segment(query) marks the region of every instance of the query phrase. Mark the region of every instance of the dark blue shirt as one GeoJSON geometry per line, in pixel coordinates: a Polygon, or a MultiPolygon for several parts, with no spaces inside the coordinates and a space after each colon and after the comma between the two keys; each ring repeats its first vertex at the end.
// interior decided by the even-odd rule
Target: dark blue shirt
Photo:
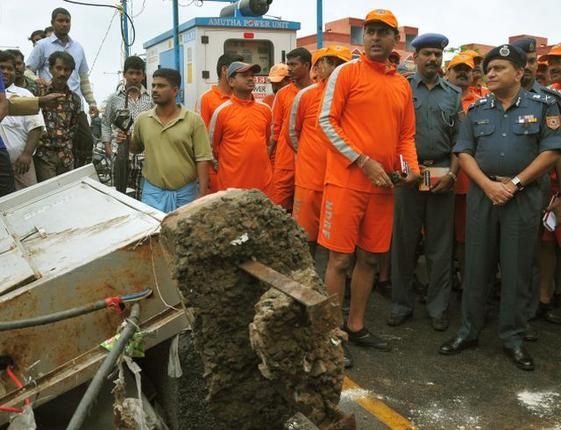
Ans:
{"type": "Polygon", "coordinates": [[[525,169],[541,152],[549,150],[561,150],[561,127],[559,127],[559,110],[554,98],[535,93],[531,93],[522,89],[510,107],[505,111],[501,103],[495,99],[494,94],[490,94],[474,103],[469,109],[466,119],[462,123],[458,141],[454,149],[454,153],[468,153],[474,157],[484,174],[509,177],[515,176],[525,169]]]}
{"type": "Polygon", "coordinates": [[[463,111],[461,103],[461,90],[439,77],[436,84],[430,89],[424,84],[421,75],[417,74],[408,78],[413,94],[416,119],[416,129],[415,140],[418,159],[421,164],[431,161],[436,165],[450,165],[450,156],[458,134],[460,112],[463,116],[463,111]]]}

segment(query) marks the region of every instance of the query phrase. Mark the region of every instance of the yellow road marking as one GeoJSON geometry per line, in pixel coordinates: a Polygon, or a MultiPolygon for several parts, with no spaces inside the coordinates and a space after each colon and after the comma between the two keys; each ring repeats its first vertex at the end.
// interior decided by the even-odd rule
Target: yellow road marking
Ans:
{"type": "MultiPolygon", "coordinates": [[[[384,403],[370,395],[366,395],[358,398],[353,398],[353,401],[359,404],[364,409],[386,425],[392,430],[420,430],[415,425],[392,409],[384,403]]],[[[354,389],[361,389],[361,387],[345,375],[343,383],[343,391],[354,389]]]]}

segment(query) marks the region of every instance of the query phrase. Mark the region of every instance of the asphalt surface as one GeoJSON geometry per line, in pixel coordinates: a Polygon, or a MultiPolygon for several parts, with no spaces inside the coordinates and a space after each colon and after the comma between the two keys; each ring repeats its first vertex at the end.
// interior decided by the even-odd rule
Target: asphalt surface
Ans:
{"type": "Polygon", "coordinates": [[[497,333],[497,318],[491,320],[481,336],[479,348],[465,351],[455,356],[444,356],[437,354],[440,344],[454,335],[459,325],[459,293],[452,293],[450,304],[451,327],[445,332],[434,332],[423,304],[417,303],[413,320],[398,327],[388,327],[386,321],[390,314],[390,301],[375,291],[370,300],[366,323],[371,331],[390,340],[393,348],[391,352],[382,352],[366,348],[350,346],[355,365],[347,374],[362,390],[347,390],[343,392],[341,406],[344,411],[357,413],[358,429],[363,430],[393,428],[406,428],[382,424],[379,418],[360,407],[353,399],[367,397],[379,400],[420,429],[538,430],[561,430],[561,327],[542,321],[532,323],[539,335],[538,342],[526,345],[536,364],[535,372],[527,372],[517,369],[504,354],[497,333]]]}

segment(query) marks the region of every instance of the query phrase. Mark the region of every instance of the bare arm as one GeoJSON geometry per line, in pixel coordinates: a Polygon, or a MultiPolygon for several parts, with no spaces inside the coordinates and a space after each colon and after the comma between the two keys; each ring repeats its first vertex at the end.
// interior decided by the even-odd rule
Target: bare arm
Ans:
{"type": "Polygon", "coordinates": [[[42,135],[43,129],[42,127],[37,127],[29,132],[27,138],[26,144],[24,149],[22,153],[14,163],[14,169],[16,174],[25,174],[30,168],[32,161],[32,157],[42,135]]]}
{"type": "Polygon", "coordinates": [[[199,189],[198,196],[199,198],[207,194],[208,194],[209,177],[208,173],[209,165],[209,161],[198,161],[196,163],[197,173],[199,185],[199,189]]]}

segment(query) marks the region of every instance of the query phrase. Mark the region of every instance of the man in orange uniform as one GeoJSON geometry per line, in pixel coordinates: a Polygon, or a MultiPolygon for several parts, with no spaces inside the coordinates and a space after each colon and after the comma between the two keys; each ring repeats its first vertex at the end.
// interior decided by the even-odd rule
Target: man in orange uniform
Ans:
{"type": "Polygon", "coordinates": [[[474,50],[468,50],[460,52],[461,54],[471,56],[474,62],[474,66],[472,74],[473,78],[471,86],[471,91],[480,97],[484,96],[490,92],[482,83],[483,74],[481,65],[483,58],[481,54],[474,50]]]}
{"type": "MultiPolygon", "coordinates": [[[[216,108],[229,99],[232,92],[232,90],[228,82],[227,73],[228,68],[234,61],[243,61],[243,57],[236,55],[224,54],[219,57],[217,64],[217,68],[218,84],[213,86],[202,94],[195,106],[195,112],[199,113],[208,129],[211,118],[216,108]]],[[[216,172],[214,168],[214,163],[209,163],[209,194],[218,191],[216,181],[216,172]]]]}
{"type": "Polygon", "coordinates": [[[272,169],[268,155],[268,146],[272,116],[271,109],[263,103],[256,102],[252,94],[255,87],[254,75],[262,70],[259,65],[240,62],[233,62],[228,69],[228,81],[234,92],[229,100],[220,105],[215,111],[210,122],[209,134],[214,156],[218,166],[217,171],[217,186],[219,191],[229,188],[257,188],[269,196],[272,177],[272,169]]]}
{"type": "Polygon", "coordinates": [[[399,40],[399,32],[396,18],[390,11],[378,9],[368,13],[365,21],[363,37],[365,53],[358,59],[349,62],[336,69],[329,78],[320,108],[319,125],[329,141],[331,149],[328,154],[318,243],[331,250],[326,273],[326,286],[330,294],[337,294],[342,304],[347,270],[351,267],[352,257],[356,249],[356,262],[352,276],[350,314],[344,327],[352,343],[389,351],[389,344],[369,331],[364,325],[364,318],[374,279],[376,255],[389,251],[392,232],[394,202],[392,190],[394,186],[389,173],[395,171],[401,154],[411,169],[406,177],[397,179],[398,183],[412,185],[420,178],[414,139],[415,131],[415,116],[411,89],[406,79],[397,73],[394,65],[388,63],[388,57],[399,40]]]}
{"type": "Polygon", "coordinates": [[[310,76],[311,62],[311,53],[304,48],[297,48],[287,53],[287,62],[291,83],[277,92],[273,106],[273,120],[271,150],[274,155],[273,190],[272,201],[290,211],[292,207],[294,190],[294,151],[288,139],[288,122],[292,104],[298,92],[312,83],[310,76]]]}
{"type": "Polygon", "coordinates": [[[271,84],[273,94],[269,94],[264,98],[263,102],[270,106],[272,108],[275,96],[279,90],[290,83],[290,80],[288,74],[288,65],[281,63],[273,65],[269,72],[268,78],[271,84]]]}
{"type": "MultiPolygon", "coordinates": [[[[480,98],[475,92],[471,91],[471,84],[473,81],[473,72],[475,65],[472,57],[461,53],[454,56],[449,63],[447,67],[447,77],[449,82],[457,86],[462,90],[461,99],[464,112],[467,113],[469,106],[480,98]]],[[[456,249],[456,254],[460,267],[461,276],[463,281],[465,270],[465,237],[466,215],[466,197],[469,186],[469,178],[460,168],[455,186],[455,211],[454,218],[456,249]]]]}
{"type": "Polygon", "coordinates": [[[313,251],[318,237],[319,221],[324,184],[326,161],[328,147],[323,140],[318,128],[317,120],[321,98],[326,86],[327,80],[336,67],[352,59],[352,53],[348,48],[337,46],[330,46],[317,51],[313,56],[314,60],[312,66],[316,70],[319,82],[305,88],[298,93],[294,101],[289,121],[289,139],[296,154],[295,173],[295,189],[293,215],[300,226],[306,230],[313,251]]]}
{"type": "Polygon", "coordinates": [[[544,59],[547,61],[548,65],[549,76],[551,84],[549,88],[561,91],[561,43],[551,48],[547,55],[542,56],[540,59],[544,59]]]}

